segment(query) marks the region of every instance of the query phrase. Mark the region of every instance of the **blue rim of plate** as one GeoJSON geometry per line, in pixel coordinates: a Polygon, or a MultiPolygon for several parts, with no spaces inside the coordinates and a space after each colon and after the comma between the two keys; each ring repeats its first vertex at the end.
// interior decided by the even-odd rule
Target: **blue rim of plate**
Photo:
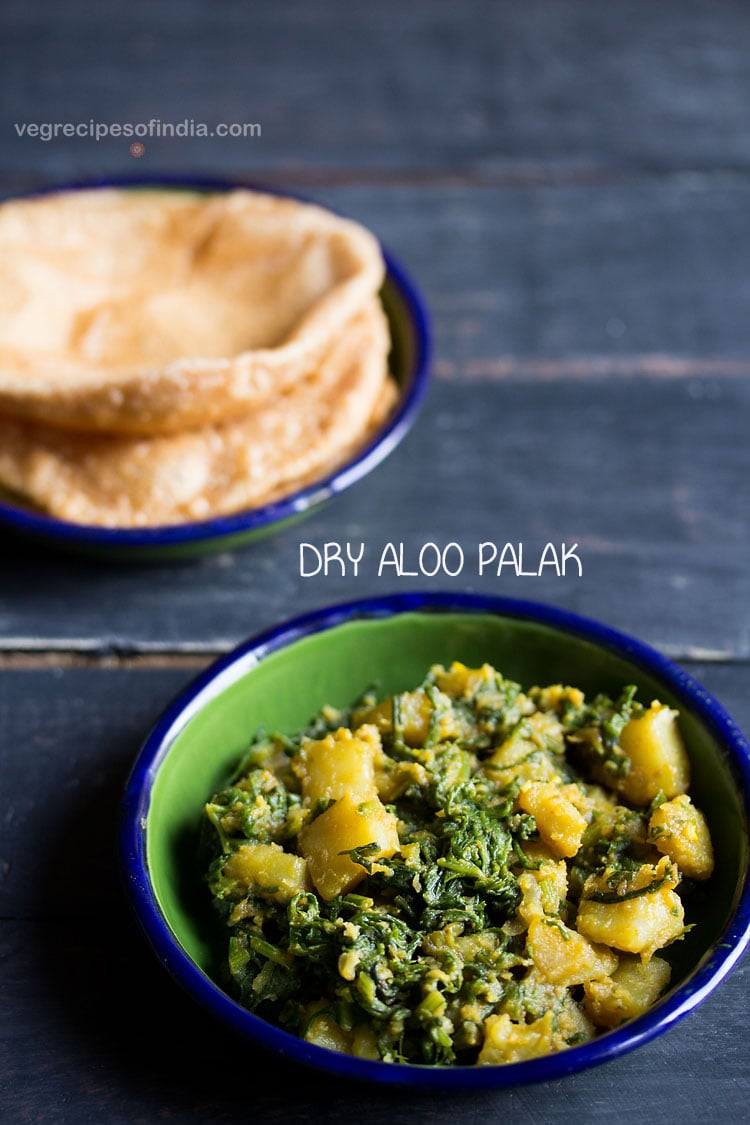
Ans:
{"type": "Polygon", "coordinates": [[[232,1029],[277,1054],[341,1077],[420,1089],[463,1091],[505,1087],[555,1079],[612,1060],[658,1036],[701,1004],[735,966],[750,942],[750,875],[746,867],[732,916],[720,937],[689,977],[646,1014],[592,1041],[543,1058],[497,1066],[436,1067],[378,1062],[351,1057],[306,1042],[250,1013],[219,988],[183,950],[160,909],[148,877],[145,834],[151,790],[157,771],[178,733],[199,708],[266,657],[304,638],[354,620],[385,618],[403,613],[464,612],[526,620],[588,641],[629,661],[661,682],[686,704],[729,754],[729,765],[742,792],[746,835],[750,833],[750,743],[718,701],[689,674],[649,646],[617,630],[571,612],[540,603],[478,594],[406,593],[348,602],[302,615],[255,636],[212,664],[172,701],[145,740],[126,785],[119,839],[120,860],[129,897],[145,935],[168,972],[193,998],[232,1029]]]}
{"type": "MultiPolygon", "coordinates": [[[[270,504],[207,520],[148,528],[104,528],[94,525],[76,524],[0,499],[0,522],[21,532],[63,542],[103,548],[162,548],[204,543],[239,535],[250,535],[308,512],[356,483],[382,462],[399,444],[413,424],[426,392],[432,352],[432,330],[426,303],[418,287],[398,260],[381,243],[381,249],[386,267],[386,280],[391,282],[407,312],[414,334],[414,361],[396,408],[386,423],[364,447],[341,467],[291,494],[270,504]]],[[[255,182],[198,176],[187,177],[162,175],[90,179],[43,187],[12,198],[28,199],[60,192],[110,188],[166,187],[184,190],[223,192],[242,187],[311,204],[317,202],[302,195],[255,182]]]]}

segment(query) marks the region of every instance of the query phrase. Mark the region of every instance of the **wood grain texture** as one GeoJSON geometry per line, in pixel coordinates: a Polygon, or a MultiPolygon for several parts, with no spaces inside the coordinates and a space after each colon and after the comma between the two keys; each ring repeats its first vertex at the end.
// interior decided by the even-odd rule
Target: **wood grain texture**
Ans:
{"type": "Polygon", "coordinates": [[[145,735],[168,702],[196,673],[196,669],[161,670],[53,669],[42,671],[2,671],[0,680],[0,790],[4,796],[0,835],[0,917],[42,918],[51,923],[57,917],[93,919],[103,903],[119,900],[121,893],[115,858],[115,839],[120,797],[129,771],[145,735]],[[31,848],[23,844],[30,839],[36,841],[31,848]]]}
{"type": "MultiPolygon", "coordinates": [[[[561,373],[582,374],[604,363],[603,375],[640,369],[655,377],[673,377],[682,370],[674,360],[706,361],[706,372],[720,374],[728,360],[736,363],[724,374],[746,374],[750,343],[750,269],[745,249],[750,241],[750,184],[741,178],[701,176],[609,186],[545,186],[520,188],[365,185],[315,188],[315,198],[366,223],[404,263],[424,290],[433,313],[438,372],[445,377],[493,377],[494,371],[514,370],[514,360],[532,359],[529,369],[519,365],[526,377],[554,377],[555,368],[533,368],[539,358],[561,362],[561,373]]],[[[689,363],[682,377],[699,374],[689,363]]]]}
{"type": "Polygon", "coordinates": [[[5,649],[67,647],[89,650],[220,650],[297,613],[344,599],[404,589],[472,589],[551,602],[627,630],[678,658],[711,654],[722,658],[750,656],[750,522],[747,517],[750,452],[746,439],[750,378],[664,379],[621,379],[436,382],[419,425],[379,470],[301,525],[249,549],[192,563],[151,566],[101,565],[70,559],[6,538],[0,553],[0,643],[5,649]],[[477,546],[483,541],[524,543],[527,561],[537,560],[546,542],[578,544],[585,574],[529,578],[476,572],[477,546]],[[379,556],[387,542],[402,542],[412,570],[422,543],[459,541],[466,553],[465,571],[457,577],[396,578],[392,568],[377,576],[379,556]],[[364,542],[367,550],[358,575],[300,578],[299,543],[364,542]]]}
{"type": "MultiPolygon", "coordinates": [[[[466,1098],[392,1095],[373,1089],[337,1083],[289,1068],[211,1023],[167,977],[148,950],[123,901],[112,848],[119,798],[126,771],[147,725],[186,678],[186,672],[72,669],[64,671],[5,672],[0,678],[0,788],[7,800],[0,824],[0,962],[3,966],[3,1004],[0,1014],[0,1116],[9,1121],[80,1122],[155,1120],[238,1122],[246,1119],[251,1104],[254,1118],[272,1123],[314,1121],[322,1113],[332,1122],[431,1121],[504,1119],[513,1122],[599,1122],[616,1105],[618,1121],[640,1123],[645,1103],[654,1121],[700,1122],[720,1105],[723,1121],[741,1120],[750,1089],[745,1042],[750,1031],[746,1001],[750,969],[747,959],[700,1010],[664,1036],[622,1060],[558,1083],[466,1098]]],[[[692,664],[689,669],[723,700],[741,723],[750,724],[743,668],[692,664]]]]}
{"type": "Polygon", "coordinates": [[[634,0],[607,6],[584,0],[528,0],[524,5],[471,0],[458,7],[449,0],[351,5],[340,0],[295,0],[282,4],[169,0],[158,5],[135,0],[126,5],[71,0],[46,21],[39,6],[6,0],[1,64],[3,119],[2,168],[13,177],[30,165],[48,177],[110,171],[134,164],[125,140],[44,142],[16,137],[14,121],[150,121],[260,122],[263,132],[260,141],[182,139],[146,140],[146,154],[138,166],[294,172],[420,169],[450,173],[469,168],[490,175],[590,177],[633,168],[649,170],[718,167],[746,170],[750,162],[750,124],[745,108],[750,97],[750,17],[741,0],[716,0],[710,5],[634,0]]]}

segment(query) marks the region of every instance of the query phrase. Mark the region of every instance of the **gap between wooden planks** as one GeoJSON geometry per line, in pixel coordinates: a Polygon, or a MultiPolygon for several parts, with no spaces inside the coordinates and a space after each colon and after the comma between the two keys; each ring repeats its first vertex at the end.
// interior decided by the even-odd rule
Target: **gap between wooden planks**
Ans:
{"type": "Polygon", "coordinates": [[[198,652],[194,651],[123,652],[111,649],[98,650],[90,649],[10,649],[0,652],[0,670],[40,670],[58,668],[127,669],[181,669],[199,671],[207,666],[220,655],[230,650],[230,646],[198,652]]]}
{"type": "MultiPolygon", "coordinates": [[[[396,165],[323,167],[317,168],[280,163],[257,169],[249,176],[246,167],[224,166],[212,174],[219,180],[224,179],[239,187],[278,186],[290,189],[383,186],[391,187],[448,188],[625,187],[653,183],[690,184],[691,188],[701,190],[741,183],[750,176],[748,164],[671,167],[643,162],[634,165],[612,162],[552,161],[518,161],[509,166],[471,166],[471,162],[458,168],[447,165],[401,166],[396,165]]],[[[32,176],[9,169],[0,169],[0,193],[31,192],[37,187],[74,179],[42,166],[32,176]]]]}
{"type": "MultiPolygon", "coordinates": [[[[112,648],[98,650],[91,648],[70,649],[42,648],[7,648],[0,652],[0,670],[39,670],[59,668],[125,669],[181,669],[199,671],[206,667],[219,656],[231,651],[231,644],[203,649],[147,651],[143,652],[122,651],[112,648]]],[[[735,656],[727,651],[694,647],[679,653],[665,653],[678,664],[695,662],[736,667],[750,666],[750,659],[735,656]]]]}
{"type": "Polygon", "coordinates": [[[716,356],[684,357],[662,353],[648,353],[640,355],[564,357],[559,359],[530,356],[504,356],[469,359],[458,363],[438,358],[433,365],[433,371],[438,378],[450,381],[465,378],[491,381],[517,378],[544,381],[564,379],[581,380],[617,377],[625,378],[642,376],[658,379],[689,379],[705,377],[750,377],[750,359],[716,356]]]}

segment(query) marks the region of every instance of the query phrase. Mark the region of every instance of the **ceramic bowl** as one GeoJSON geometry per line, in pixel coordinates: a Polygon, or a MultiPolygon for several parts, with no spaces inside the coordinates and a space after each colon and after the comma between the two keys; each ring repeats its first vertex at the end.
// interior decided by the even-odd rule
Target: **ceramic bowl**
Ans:
{"type": "MultiPolygon", "coordinates": [[[[191,556],[234,548],[264,537],[311,514],[318,507],[368,474],[394,449],[413,425],[427,386],[431,346],[431,333],[426,305],[413,281],[394,257],[382,247],[387,272],[380,295],[389,324],[392,343],[389,365],[401,391],[397,403],[386,422],[354,456],[334,471],[279,500],[254,509],[197,522],[142,529],[110,529],[71,523],[28,508],[0,491],[0,525],[57,548],[92,555],[133,560],[144,560],[191,556]]],[[[88,182],[47,189],[51,191],[89,189],[93,187],[163,187],[172,190],[224,191],[245,185],[282,195],[262,185],[247,185],[218,180],[159,177],[88,182]]]]}
{"type": "Polygon", "coordinates": [[[120,852],[127,887],[142,927],[162,963],[200,1004],[246,1037],[288,1058],[338,1075],[429,1089],[476,1089],[556,1078],[615,1057],[657,1036],[701,1003],[736,963],[750,939],[750,886],[748,882],[748,811],[750,807],[750,745],[720,705],[686,673],[648,647],[605,626],[544,605],[471,595],[407,594],[349,604],[313,613],[260,635],[216,662],[171,704],[148,737],[127,784],[120,852]],[[217,983],[224,942],[215,930],[207,893],[196,865],[196,840],[204,801],[227,781],[257,727],[294,733],[325,703],[346,706],[374,682],[385,692],[407,689],[420,681],[431,664],[456,659],[473,666],[486,661],[522,684],[563,682],[616,695],[623,684],[636,683],[642,700],[657,698],[677,708],[692,767],[691,794],[710,822],[717,864],[694,930],[667,951],[673,967],[673,988],[645,1015],[590,1042],[547,1057],[496,1067],[433,1068],[371,1061],[350,1057],[307,1043],[263,1021],[236,1003],[217,983]]]}

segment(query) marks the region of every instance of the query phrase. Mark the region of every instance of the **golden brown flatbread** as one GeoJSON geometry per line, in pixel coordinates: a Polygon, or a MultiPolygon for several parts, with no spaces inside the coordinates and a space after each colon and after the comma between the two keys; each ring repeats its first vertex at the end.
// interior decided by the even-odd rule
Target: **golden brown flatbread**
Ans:
{"type": "Polygon", "coordinates": [[[54,516],[77,523],[113,527],[143,527],[193,521],[257,506],[289,492],[344,462],[383,418],[395,399],[395,387],[387,373],[388,329],[378,301],[372,299],[341,333],[311,375],[269,403],[238,419],[175,435],[140,438],[72,434],[35,423],[0,417],[0,483],[54,516]]]}
{"type": "Polygon", "coordinates": [[[378,290],[385,272],[377,240],[364,228],[316,206],[246,190],[204,195],[176,190],[92,189],[6,202],[0,205],[0,413],[68,429],[125,434],[171,433],[236,417],[275,397],[311,373],[338,333],[378,290]]]}

